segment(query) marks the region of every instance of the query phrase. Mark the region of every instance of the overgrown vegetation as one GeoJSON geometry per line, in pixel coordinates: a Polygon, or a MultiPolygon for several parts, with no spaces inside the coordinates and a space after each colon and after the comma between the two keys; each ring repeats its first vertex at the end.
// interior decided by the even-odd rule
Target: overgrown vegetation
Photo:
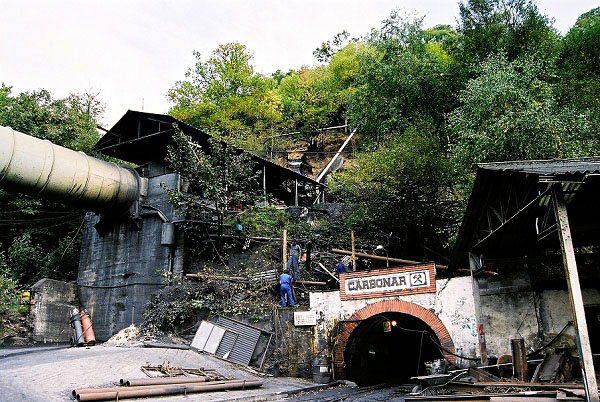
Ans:
{"type": "MultiPolygon", "coordinates": [[[[327,199],[352,204],[353,212],[338,223],[315,217],[309,222],[291,217],[276,208],[248,208],[238,216],[226,216],[226,209],[233,201],[252,206],[258,195],[253,167],[245,155],[219,141],[212,141],[206,154],[179,133],[175,138],[179,154],[170,149],[170,163],[189,181],[193,194],[204,196],[204,204],[191,197],[172,194],[172,200],[191,221],[206,222],[205,217],[216,213],[220,234],[224,225],[242,224],[246,236],[278,237],[285,227],[291,236],[329,246],[333,237],[342,238],[353,228],[359,238],[385,245],[390,254],[421,261],[449,255],[478,163],[519,159],[578,157],[597,155],[600,151],[600,64],[598,55],[600,39],[600,7],[583,14],[563,38],[553,26],[552,18],[541,13],[533,0],[461,0],[458,24],[424,27],[422,18],[403,15],[395,10],[379,26],[357,38],[345,31],[326,41],[314,51],[316,64],[269,75],[257,73],[252,65],[252,52],[239,42],[222,44],[206,58],[195,52],[196,62],[168,93],[174,117],[204,129],[231,144],[268,156],[267,150],[284,151],[295,144],[296,136],[272,137],[283,132],[298,131],[307,144],[313,131],[321,127],[347,124],[358,131],[355,160],[346,170],[333,174],[327,199]]],[[[57,279],[75,278],[79,228],[83,214],[56,203],[0,193],[2,246],[11,278],[28,285],[44,274],[57,279]]],[[[56,100],[43,90],[15,95],[4,84],[0,89],[0,123],[76,150],[88,151],[98,138],[95,127],[103,108],[92,94],[56,100]]],[[[175,317],[185,317],[212,302],[192,297],[175,317]]],[[[218,311],[229,311],[227,295],[216,292],[218,311]]],[[[202,237],[211,223],[198,223],[202,237]]],[[[226,251],[219,251],[223,261],[227,259],[226,251]]]]}
{"type": "MultiPolygon", "coordinates": [[[[250,63],[252,55],[244,46],[236,43],[220,46],[205,63],[197,53],[199,62],[188,74],[188,80],[178,82],[170,94],[194,94],[183,98],[172,96],[174,116],[195,124],[211,126],[211,120],[228,113],[242,129],[236,131],[235,142],[259,151],[274,130],[299,130],[348,123],[360,131],[357,164],[334,177],[332,199],[353,203],[359,208],[345,222],[360,235],[375,237],[392,252],[408,258],[430,258],[423,245],[444,256],[449,254],[464,203],[468,198],[477,163],[507,160],[590,156],[599,153],[600,116],[598,104],[599,72],[597,64],[599,11],[595,9],[581,16],[571,31],[562,39],[554,28],[552,18],[541,13],[533,0],[467,0],[459,2],[460,16],[456,29],[446,24],[424,29],[421,18],[405,16],[395,10],[378,28],[356,38],[344,31],[314,50],[315,58],[320,64],[283,73],[279,71],[268,77],[254,73],[250,63]],[[269,114],[239,110],[239,104],[269,107],[269,114]],[[218,66],[219,74],[208,76],[214,66],[218,66]],[[206,106],[219,104],[215,110],[206,106]]],[[[284,146],[283,140],[275,139],[275,148],[284,146]]],[[[231,138],[228,131],[222,138],[231,138]]]]}
{"type": "MultiPolygon", "coordinates": [[[[36,199],[25,195],[13,194],[0,190],[0,235],[1,241],[0,250],[6,257],[7,271],[12,279],[24,287],[29,286],[42,277],[48,277],[61,280],[75,280],[77,273],[80,243],[79,231],[85,212],[65,206],[59,202],[36,199]]],[[[99,138],[96,128],[97,120],[103,112],[103,107],[94,94],[71,95],[64,99],[54,99],[48,91],[40,90],[13,95],[11,88],[2,84],[0,88],[0,124],[75,150],[89,152],[99,138]]]]}

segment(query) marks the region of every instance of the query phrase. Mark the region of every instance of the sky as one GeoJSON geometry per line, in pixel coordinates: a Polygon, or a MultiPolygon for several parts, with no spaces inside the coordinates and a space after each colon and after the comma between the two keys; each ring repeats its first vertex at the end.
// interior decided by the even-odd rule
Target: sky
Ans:
{"type": "MultiPolygon", "coordinates": [[[[331,40],[336,33],[346,30],[354,37],[362,36],[372,28],[378,28],[393,8],[424,18],[424,28],[444,23],[455,26],[458,15],[458,0],[173,0],[60,0],[0,0],[0,82],[13,87],[13,94],[42,88],[51,92],[56,99],[72,93],[95,92],[107,108],[101,124],[108,129],[129,109],[160,113],[168,112],[167,92],[195,62],[192,52],[197,49],[205,61],[218,45],[234,41],[244,44],[254,55],[251,62],[257,71],[268,75],[278,69],[286,71],[316,64],[312,53],[323,41],[331,40]]],[[[555,19],[555,27],[564,35],[580,15],[598,6],[597,0],[537,0],[541,12],[555,19]]]]}

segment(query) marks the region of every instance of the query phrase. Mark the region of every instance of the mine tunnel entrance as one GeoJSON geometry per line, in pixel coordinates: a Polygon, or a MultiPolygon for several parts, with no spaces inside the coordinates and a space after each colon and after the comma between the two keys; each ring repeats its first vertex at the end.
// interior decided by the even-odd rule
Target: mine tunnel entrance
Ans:
{"type": "Polygon", "coordinates": [[[345,351],[345,357],[347,378],[361,386],[385,383],[411,383],[410,377],[427,374],[424,362],[444,358],[438,345],[438,339],[434,332],[425,322],[411,315],[400,313],[387,312],[369,318],[361,322],[352,333],[348,341],[345,351]],[[386,326],[390,331],[386,332],[386,326]]]}

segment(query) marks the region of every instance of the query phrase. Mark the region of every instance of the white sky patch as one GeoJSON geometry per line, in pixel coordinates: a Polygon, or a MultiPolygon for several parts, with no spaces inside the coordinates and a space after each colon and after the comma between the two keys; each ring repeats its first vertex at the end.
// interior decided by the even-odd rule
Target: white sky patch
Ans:
{"type": "MultiPolygon", "coordinates": [[[[0,82],[13,87],[14,93],[43,88],[48,90],[56,97],[66,97],[69,93],[98,92],[107,109],[102,123],[109,128],[129,109],[166,113],[169,107],[165,94],[195,61],[191,51],[199,50],[205,60],[219,44],[235,41],[245,44],[254,55],[252,63],[260,73],[270,74],[278,69],[285,71],[315,64],[312,51],[344,29],[356,37],[366,34],[372,27],[377,28],[394,8],[425,17],[425,28],[444,23],[455,26],[458,15],[458,1],[440,0],[263,0],[212,0],[146,1],[98,0],[77,1],[41,0],[0,0],[0,82]]],[[[555,0],[539,0],[537,4],[541,12],[555,18],[555,27],[564,35],[579,16],[598,5],[596,1],[582,0],[571,2],[555,0]]]]}

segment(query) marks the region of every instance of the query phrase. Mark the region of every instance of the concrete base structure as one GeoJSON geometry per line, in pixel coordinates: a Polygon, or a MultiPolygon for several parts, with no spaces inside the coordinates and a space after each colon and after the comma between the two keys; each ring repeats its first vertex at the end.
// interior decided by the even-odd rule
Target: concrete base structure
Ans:
{"type": "Polygon", "coordinates": [[[34,284],[32,288],[33,293],[32,302],[31,313],[33,317],[33,338],[35,342],[50,343],[70,342],[72,332],[69,318],[71,310],[77,306],[77,285],[47,278],[43,278],[34,284]]]}
{"type": "Polygon", "coordinates": [[[86,217],[80,259],[78,278],[79,295],[82,308],[89,310],[97,340],[106,340],[120,330],[132,324],[138,325],[142,322],[145,307],[156,292],[164,286],[164,277],[183,270],[183,233],[176,233],[168,240],[163,234],[164,224],[172,225],[173,221],[178,219],[175,210],[169,202],[168,195],[162,184],[168,188],[179,189],[179,175],[174,173],[148,178],[148,193],[132,207],[129,216],[111,219],[91,212],[86,217]]]}

